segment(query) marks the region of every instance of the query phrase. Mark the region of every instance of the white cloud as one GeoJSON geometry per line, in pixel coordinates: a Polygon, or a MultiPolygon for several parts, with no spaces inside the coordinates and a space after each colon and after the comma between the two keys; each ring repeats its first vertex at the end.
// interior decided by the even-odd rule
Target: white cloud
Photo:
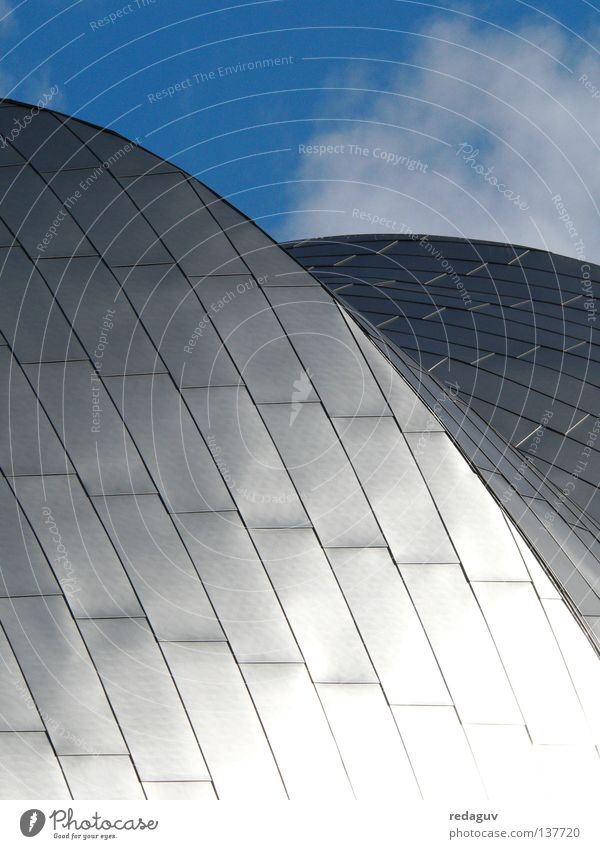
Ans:
{"type": "MultiPolygon", "coordinates": [[[[290,185],[291,207],[301,211],[289,216],[282,238],[367,232],[391,232],[406,227],[415,232],[497,240],[540,247],[600,262],[600,54],[554,25],[522,28],[509,34],[483,25],[444,22],[433,25],[419,36],[409,64],[387,64],[389,94],[367,91],[382,74],[371,61],[343,63],[350,74],[327,84],[356,90],[325,95],[325,114],[334,120],[321,124],[306,144],[332,146],[334,153],[300,154],[297,173],[291,177],[302,182],[290,185]]],[[[585,34],[593,43],[595,33],[585,34]]]]}

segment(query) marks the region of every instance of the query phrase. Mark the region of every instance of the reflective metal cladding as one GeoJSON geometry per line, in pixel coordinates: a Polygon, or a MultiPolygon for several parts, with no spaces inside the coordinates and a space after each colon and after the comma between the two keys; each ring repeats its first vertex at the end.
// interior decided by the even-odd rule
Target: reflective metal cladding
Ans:
{"type": "MultiPolygon", "coordinates": [[[[377,798],[505,798],[536,787],[546,795],[565,791],[596,794],[600,785],[600,661],[592,636],[600,618],[593,464],[561,502],[572,457],[551,449],[562,435],[577,452],[595,421],[593,380],[581,364],[595,355],[585,298],[565,259],[520,255],[510,247],[453,242],[442,258],[399,239],[317,240],[293,247],[294,258],[218,195],[182,171],[114,133],[47,110],[0,146],[0,530],[0,798],[230,799],[377,798]],[[523,449],[542,429],[536,453],[523,449]]],[[[5,135],[26,106],[6,101],[0,105],[0,129],[5,135]]]]}

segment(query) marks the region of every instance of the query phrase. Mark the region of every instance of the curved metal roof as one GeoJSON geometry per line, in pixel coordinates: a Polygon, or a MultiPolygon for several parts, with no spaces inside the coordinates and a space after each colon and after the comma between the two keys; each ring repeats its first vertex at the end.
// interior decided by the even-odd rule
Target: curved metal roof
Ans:
{"type": "Polygon", "coordinates": [[[304,798],[308,797],[499,798],[520,794],[524,786],[551,793],[566,772],[575,790],[596,793],[600,781],[598,704],[600,661],[570,609],[570,593],[589,584],[567,552],[564,582],[549,580],[545,555],[560,550],[551,534],[534,550],[466,459],[448,422],[457,407],[453,398],[439,404],[401,358],[393,365],[319,282],[242,215],[200,183],[136,145],[57,113],[41,112],[26,123],[27,105],[0,105],[0,134],[24,124],[0,149],[0,384],[3,396],[0,450],[0,523],[5,542],[0,565],[0,796],[4,798],[304,798]]]}

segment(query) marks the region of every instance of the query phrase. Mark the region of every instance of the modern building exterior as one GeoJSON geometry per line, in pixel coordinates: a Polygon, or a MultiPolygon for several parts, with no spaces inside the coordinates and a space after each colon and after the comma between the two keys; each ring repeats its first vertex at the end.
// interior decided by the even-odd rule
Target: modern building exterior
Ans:
{"type": "Polygon", "coordinates": [[[600,395],[596,370],[599,357],[596,302],[600,277],[600,268],[587,262],[517,246],[415,235],[369,235],[306,240],[287,247],[362,322],[367,333],[421,383],[420,390],[443,396],[453,432],[464,452],[538,550],[598,641],[600,634],[598,615],[598,483],[600,476],[600,454],[597,443],[600,426],[600,395]],[[554,554],[549,535],[560,545],[554,554]],[[569,577],[573,564],[584,580],[577,575],[569,577]]]}
{"type": "Polygon", "coordinates": [[[61,115],[6,101],[0,108],[0,362],[2,366],[0,658],[0,798],[153,799],[491,799],[597,793],[600,783],[600,660],[592,639],[600,602],[594,592],[595,554],[579,535],[580,548],[563,544],[561,523],[593,533],[594,513],[558,519],[548,528],[541,515],[557,485],[553,479],[532,495],[530,467],[513,480],[510,471],[519,451],[495,432],[479,430],[468,403],[440,387],[401,346],[379,339],[370,320],[358,323],[327,287],[227,202],[173,165],[113,133],[61,115]]]}

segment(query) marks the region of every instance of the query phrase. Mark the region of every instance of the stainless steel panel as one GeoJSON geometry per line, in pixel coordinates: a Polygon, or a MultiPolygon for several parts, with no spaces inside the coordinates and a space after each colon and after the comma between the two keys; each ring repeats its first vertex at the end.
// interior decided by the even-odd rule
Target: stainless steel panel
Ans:
{"type": "Polygon", "coordinates": [[[347,323],[390,408],[403,431],[408,432],[439,431],[443,430],[442,426],[436,417],[425,405],[414,391],[399,374],[390,362],[383,356],[364,332],[356,323],[349,314],[342,313],[347,323]]]}
{"type": "Polygon", "coordinates": [[[307,525],[308,521],[296,492],[263,422],[244,388],[220,387],[211,389],[191,389],[184,392],[186,400],[236,503],[243,518],[250,527],[285,527],[307,525]]]}
{"type": "Polygon", "coordinates": [[[184,780],[206,780],[210,777],[176,689],[157,644],[147,623],[141,619],[106,619],[102,620],[87,620],[81,623],[82,633],[105,687],[128,746],[138,774],[142,781],[184,780]]]}
{"type": "Polygon", "coordinates": [[[413,565],[400,565],[400,570],[423,623],[462,723],[522,724],[523,720],[506,674],[481,611],[459,565],[449,564],[417,564],[413,565]]]}
{"type": "Polygon", "coordinates": [[[3,542],[0,551],[0,596],[25,595],[39,595],[59,593],[60,590],[49,565],[34,535],[26,517],[16,502],[14,494],[4,479],[0,479],[0,537],[3,542]]]}
{"type": "Polygon", "coordinates": [[[59,755],[126,754],[125,745],[97,675],[75,624],[62,597],[32,598],[0,599],[0,620],[6,632],[55,749],[59,755]]]}
{"type": "Polygon", "coordinates": [[[76,119],[67,119],[66,124],[79,138],[83,140],[102,162],[102,167],[117,175],[135,175],[150,172],[170,172],[176,170],[175,166],[159,158],[152,153],[137,145],[134,141],[130,141],[115,133],[110,133],[76,119]]]}
{"type": "Polygon", "coordinates": [[[52,177],[52,188],[63,202],[79,193],[72,213],[95,248],[110,265],[130,265],[172,261],[171,257],[120,185],[110,172],[99,165],[97,167],[71,171],[64,171],[52,177]]]}
{"type": "Polygon", "coordinates": [[[330,546],[353,546],[386,545],[358,480],[339,442],[338,436],[320,404],[295,402],[290,404],[271,404],[258,407],[323,545],[330,546]]]}
{"type": "MultiPolygon", "coordinates": [[[[93,167],[99,163],[93,153],[85,148],[79,139],[70,132],[52,113],[40,110],[33,117],[29,116],[30,122],[17,134],[12,143],[25,159],[35,168],[40,171],[56,171],[62,168],[93,167]]],[[[11,132],[15,130],[15,119],[22,121],[28,116],[28,110],[20,106],[0,109],[0,135],[11,138],[11,132]]]]}
{"type": "Polygon", "coordinates": [[[383,395],[344,320],[338,307],[324,290],[310,287],[288,287],[264,288],[266,293],[287,333],[293,340],[296,350],[320,397],[327,412],[332,416],[377,416],[390,414],[383,395]]]}
{"type": "Polygon", "coordinates": [[[520,551],[527,568],[529,575],[539,597],[543,599],[562,599],[561,595],[554,585],[529,546],[511,520],[507,519],[508,525],[520,551]]]}
{"type": "Polygon", "coordinates": [[[0,219],[0,246],[5,247],[10,247],[16,244],[13,236],[8,229],[4,223],[0,219]]]}
{"type": "Polygon", "coordinates": [[[507,672],[533,742],[545,744],[591,743],[589,730],[562,656],[541,604],[530,583],[479,583],[474,583],[474,589],[507,672]]]}
{"type": "Polygon", "coordinates": [[[560,548],[569,558],[596,593],[600,593],[600,573],[597,560],[589,546],[584,544],[573,532],[572,528],[559,514],[548,508],[547,503],[532,500],[530,504],[532,511],[537,515],[541,522],[548,530],[560,548]]]}
{"type": "Polygon", "coordinates": [[[0,197],[2,197],[2,213],[4,221],[16,235],[31,257],[52,256],[94,255],[96,252],[73,217],[75,200],[62,202],[42,178],[29,167],[5,167],[0,170],[0,197]]]}
{"type": "Polygon", "coordinates": [[[338,746],[355,795],[359,801],[366,800],[398,799],[409,800],[422,799],[412,768],[389,707],[378,685],[319,684],[316,688],[338,746]]]}
{"type": "Polygon", "coordinates": [[[247,269],[238,254],[212,216],[203,205],[183,174],[155,174],[132,178],[120,178],[130,196],[145,215],[186,274],[194,275],[211,274],[243,274],[247,269]]]}
{"type": "Polygon", "coordinates": [[[86,490],[92,495],[153,492],[154,486],[116,408],[103,384],[88,362],[48,363],[24,368],[63,443],[67,448],[86,490]]]}
{"type": "Polygon", "coordinates": [[[313,681],[323,682],[370,683],[378,681],[347,605],[323,552],[311,529],[254,530],[252,536],[301,649],[313,681]]]}
{"type": "Polygon", "coordinates": [[[16,799],[70,799],[71,797],[58,763],[45,734],[40,732],[22,733],[0,732],[0,796],[3,800],[16,799]]]}
{"type": "Polygon", "coordinates": [[[598,656],[580,625],[562,598],[544,599],[542,603],[581,704],[595,744],[600,746],[600,713],[597,708],[600,703],[600,670],[598,666],[598,656]]]}
{"type": "Polygon", "coordinates": [[[140,615],[141,609],[125,572],[87,496],[74,476],[22,477],[13,479],[13,487],[49,560],[74,617],[140,615]]]}
{"type": "Polygon", "coordinates": [[[314,687],[303,664],[280,664],[243,664],[242,671],[264,727],[290,799],[351,799],[353,794],[331,731],[314,687]]]}
{"type": "Polygon", "coordinates": [[[311,383],[292,347],[293,340],[287,338],[264,293],[250,275],[234,277],[207,277],[196,282],[196,291],[212,321],[220,333],[248,388],[256,402],[289,402],[298,397],[303,401],[317,399],[311,383]]]}
{"type": "Polygon", "coordinates": [[[600,598],[591,590],[590,586],[576,569],[573,563],[561,549],[544,525],[532,510],[533,500],[527,503],[514,493],[511,501],[512,505],[512,513],[522,533],[535,542],[536,551],[545,560],[559,584],[565,591],[581,613],[586,616],[600,615],[600,598]]]}
{"type": "Polygon", "coordinates": [[[417,436],[407,435],[407,439],[414,451],[416,460],[425,477],[466,572],[470,580],[524,581],[529,577],[518,549],[505,521],[501,510],[478,477],[470,468],[446,434],[429,434],[425,448],[420,448],[417,436]]]}
{"type": "Polygon", "coordinates": [[[300,285],[318,286],[318,283],[305,272],[302,267],[277,245],[257,226],[244,217],[240,212],[219,198],[205,186],[195,182],[194,188],[224,230],[250,270],[263,286],[300,285]]]}
{"type": "MultiPolygon", "coordinates": [[[[23,165],[25,162],[24,158],[9,144],[0,147],[0,165],[4,167],[8,165],[23,165]]],[[[18,107],[17,107],[3,103],[1,107],[2,111],[6,113],[6,116],[10,118],[11,122],[18,118],[18,107]]]]}
{"type": "Polygon", "coordinates": [[[226,350],[189,282],[175,266],[156,265],[114,270],[178,386],[238,385],[239,376],[226,350]]]}
{"type": "Polygon", "coordinates": [[[146,798],[129,756],[111,755],[81,755],[77,756],[64,756],[59,759],[74,799],[85,800],[133,800],[146,798]]]}
{"type": "Polygon", "coordinates": [[[569,799],[577,799],[580,805],[585,801],[591,805],[595,804],[600,783],[600,760],[597,747],[589,746],[540,745],[533,747],[534,782],[539,798],[545,799],[551,804],[555,801],[561,803],[567,795],[569,799]],[[568,789],[564,788],[568,781],[568,789]]]}
{"type": "Polygon", "coordinates": [[[532,792],[539,786],[534,773],[533,747],[525,727],[512,725],[483,725],[465,725],[465,731],[488,796],[491,800],[521,800],[531,797],[532,792]]]}
{"type": "Polygon", "coordinates": [[[4,631],[0,627],[0,732],[17,731],[43,731],[44,727],[36,706],[4,631]]]}
{"type": "Polygon", "coordinates": [[[86,350],[97,371],[103,375],[134,373],[148,373],[164,371],[165,367],[158,358],[155,350],[115,277],[99,258],[73,257],[66,259],[40,259],[37,267],[51,289],[86,350]]]}
{"type": "Polygon", "coordinates": [[[225,640],[224,635],[197,573],[166,510],[157,496],[119,496],[94,499],[96,508],[129,576],[156,636],[160,640],[225,640]]]}
{"type": "Polygon", "coordinates": [[[45,413],[39,404],[35,394],[17,362],[12,356],[7,346],[1,346],[0,351],[0,432],[6,436],[0,442],[0,465],[6,475],[41,474],[59,474],[73,471],[62,446],[45,413]]]}
{"type": "Polygon", "coordinates": [[[302,657],[278,599],[249,536],[237,513],[231,511],[222,513],[199,513],[174,516],[178,528],[203,582],[238,663],[245,662],[299,662],[302,657]]]}
{"type": "Polygon", "coordinates": [[[231,509],[233,505],[215,464],[176,388],[167,375],[152,376],[130,376],[126,378],[108,378],[105,382],[117,406],[120,410],[149,468],[156,486],[163,497],[170,512],[184,512],[231,509]]]}
{"type": "Polygon", "coordinates": [[[396,562],[454,562],[458,559],[414,459],[396,422],[390,418],[355,418],[351,419],[335,419],[333,423],[356,471],[393,554],[396,562]]]}
{"type": "Polygon", "coordinates": [[[365,549],[328,549],[326,553],[341,587],[389,703],[407,705],[438,704],[447,705],[452,703],[426,634],[396,566],[386,548],[365,549]]]}
{"type": "Polygon", "coordinates": [[[454,707],[421,705],[417,706],[396,706],[392,708],[394,716],[425,800],[480,799],[485,798],[485,792],[470,748],[454,707]]]}
{"type": "Polygon", "coordinates": [[[39,273],[23,251],[19,248],[1,248],[0,253],[0,272],[2,279],[0,290],[0,329],[21,362],[53,361],[84,358],[85,354],[39,273]]]}
{"type": "Polygon", "coordinates": [[[228,646],[222,643],[164,643],[162,647],[203,752],[218,796],[221,800],[261,798],[261,800],[286,798],[285,791],[266,737],[242,676],[228,646]]]}
{"type": "Polygon", "coordinates": [[[179,782],[175,781],[161,782],[143,782],[144,791],[149,800],[176,801],[216,801],[217,799],[212,782],[208,781],[191,781],[179,782]]]}

